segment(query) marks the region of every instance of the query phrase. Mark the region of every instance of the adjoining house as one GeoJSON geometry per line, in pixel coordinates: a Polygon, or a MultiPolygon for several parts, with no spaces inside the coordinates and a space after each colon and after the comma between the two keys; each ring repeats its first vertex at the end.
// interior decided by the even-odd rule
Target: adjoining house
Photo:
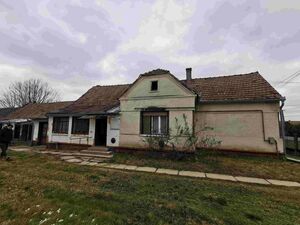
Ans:
{"type": "Polygon", "coordinates": [[[137,149],[146,147],[144,137],[159,135],[170,132],[171,137],[176,128],[176,124],[187,123],[200,138],[206,135],[212,135],[221,140],[220,149],[237,151],[271,153],[283,153],[283,143],[280,133],[280,126],[279,113],[281,109],[280,103],[284,98],[257,72],[227,76],[204,78],[192,78],[191,68],[187,68],[185,80],[179,80],[167,70],[158,69],[140,75],[133,84],[127,85],[95,86],[76,101],[64,109],[49,113],[49,134],[48,139],[50,143],[73,144],[89,146],[97,145],[124,148],[137,149]]]}
{"type": "Polygon", "coordinates": [[[31,144],[36,144],[41,145],[46,144],[47,140],[48,123],[48,119],[46,115],[50,111],[57,110],[65,107],[72,102],[56,102],[54,103],[30,103],[20,108],[18,108],[1,119],[1,123],[5,124],[10,123],[13,125],[14,135],[14,142],[21,142],[31,144]]]}
{"type": "Polygon", "coordinates": [[[122,94],[130,85],[113,85],[111,86],[94,86],[86,93],[76,101],[63,109],[53,112],[48,113],[49,119],[49,135],[48,137],[49,143],[60,143],[64,145],[69,144],[80,144],[84,149],[86,145],[107,146],[119,146],[120,112],[119,99],[122,94]]]}
{"type": "Polygon", "coordinates": [[[17,108],[13,108],[10,107],[6,108],[0,108],[0,130],[4,124],[3,121],[6,116],[8,116],[8,115],[16,110],[17,110],[17,108]]]}

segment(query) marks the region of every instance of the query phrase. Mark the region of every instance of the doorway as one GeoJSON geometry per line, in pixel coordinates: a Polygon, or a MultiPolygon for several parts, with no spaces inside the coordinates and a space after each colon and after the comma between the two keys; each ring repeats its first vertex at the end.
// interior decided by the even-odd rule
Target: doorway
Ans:
{"type": "Polygon", "coordinates": [[[103,118],[96,119],[95,136],[95,146],[106,146],[107,130],[107,117],[103,117],[103,118]]]}
{"type": "Polygon", "coordinates": [[[47,141],[47,136],[48,126],[48,122],[39,122],[38,140],[38,144],[41,145],[45,145],[47,141]]]}

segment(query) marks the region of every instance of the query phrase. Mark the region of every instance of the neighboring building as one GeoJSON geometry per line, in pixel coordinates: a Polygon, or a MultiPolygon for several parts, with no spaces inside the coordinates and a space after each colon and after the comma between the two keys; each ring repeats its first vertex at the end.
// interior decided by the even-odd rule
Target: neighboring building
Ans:
{"type": "Polygon", "coordinates": [[[8,115],[18,109],[16,108],[12,108],[12,107],[10,108],[0,108],[0,129],[1,129],[4,123],[2,122],[7,115],[8,117],[8,115]]]}
{"type": "Polygon", "coordinates": [[[192,79],[191,69],[187,69],[187,79],[180,81],[167,70],[158,69],[140,75],[134,83],[129,85],[95,86],[75,102],[63,109],[49,114],[49,142],[56,143],[93,145],[108,146],[123,148],[145,148],[144,136],[163,134],[167,132],[173,133],[176,129],[176,119],[179,124],[183,124],[185,115],[187,124],[195,129],[196,134],[200,137],[207,135],[213,135],[221,141],[220,149],[241,151],[270,153],[283,152],[283,143],[279,133],[280,127],[279,116],[281,96],[258,72],[236,75],[217,77],[192,79]]]}
{"type": "Polygon", "coordinates": [[[30,103],[20,108],[19,108],[2,118],[1,122],[4,124],[11,123],[14,128],[14,142],[24,142],[32,144],[46,144],[47,140],[48,122],[47,113],[50,111],[57,110],[65,107],[72,102],[56,102],[54,103],[30,103]]]}

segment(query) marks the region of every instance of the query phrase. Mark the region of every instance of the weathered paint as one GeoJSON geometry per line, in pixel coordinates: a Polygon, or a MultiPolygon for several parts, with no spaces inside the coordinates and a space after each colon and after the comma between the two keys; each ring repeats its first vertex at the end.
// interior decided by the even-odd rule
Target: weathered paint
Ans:
{"type": "Polygon", "coordinates": [[[72,134],[72,116],[69,116],[69,122],[68,133],[66,134],[60,134],[54,133],[52,132],[53,128],[53,116],[49,116],[48,123],[48,141],[50,142],[65,143],[82,144],[86,144],[93,145],[94,143],[95,123],[95,119],[90,117],[89,122],[89,134],[85,135],[82,135],[72,134]]]}
{"type": "Polygon", "coordinates": [[[143,135],[140,134],[140,122],[141,112],[144,108],[153,107],[158,107],[165,108],[169,113],[169,121],[171,132],[174,132],[175,117],[179,118],[179,123],[182,123],[183,113],[187,116],[187,123],[192,126],[193,122],[193,111],[195,108],[195,95],[188,90],[175,80],[172,76],[166,74],[164,75],[160,75],[140,78],[130,90],[125,95],[120,98],[121,119],[120,140],[120,147],[133,147],[138,148],[145,147],[145,143],[143,141],[143,135]],[[158,80],[158,91],[153,92],[150,88],[153,80],[158,80]]]}
{"type": "Polygon", "coordinates": [[[39,121],[33,121],[33,130],[32,141],[37,142],[38,142],[39,128],[39,121]]]}
{"type": "Polygon", "coordinates": [[[217,139],[223,141],[219,147],[222,149],[257,152],[276,153],[276,145],[267,142],[267,138],[274,138],[277,142],[278,146],[278,150],[281,154],[283,151],[283,143],[280,137],[279,126],[279,120],[278,115],[279,111],[279,107],[278,103],[260,103],[252,104],[249,103],[245,104],[208,104],[198,105],[195,115],[194,122],[196,126],[196,132],[199,132],[199,136],[210,135],[214,135],[217,139]],[[213,130],[207,129],[204,127],[213,128],[213,130]]]}
{"type": "MultiPolygon", "coordinates": [[[[67,143],[76,144],[83,144],[94,145],[95,139],[95,131],[96,119],[94,118],[90,118],[89,121],[89,134],[83,135],[76,134],[72,134],[72,116],[69,116],[69,124],[68,133],[66,134],[57,134],[52,132],[53,128],[53,116],[50,116],[48,122],[48,138],[49,142],[67,143]]],[[[110,117],[108,117],[107,124],[107,146],[118,146],[119,142],[119,129],[111,129],[111,121],[110,117]],[[111,142],[112,137],[116,139],[116,143],[111,143],[111,142]]]]}
{"type": "Polygon", "coordinates": [[[108,116],[107,121],[107,142],[106,140],[107,146],[109,146],[114,147],[119,146],[119,141],[120,123],[120,116],[108,116]],[[112,143],[112,139],[114,138],[115,139],[115,143],[112,143]]]}

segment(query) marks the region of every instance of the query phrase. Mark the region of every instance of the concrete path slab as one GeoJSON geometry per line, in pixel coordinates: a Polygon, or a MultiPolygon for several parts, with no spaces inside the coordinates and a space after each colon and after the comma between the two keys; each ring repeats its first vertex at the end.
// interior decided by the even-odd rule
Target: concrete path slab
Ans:
{"type": "Polygon", "coordinates": [[[231,181],[235,181],[235,182],[237,181],[233,176],[229,175],[218,174],[210,173],[206,173],[206,177],[211,179],[226,180],[231,181]]]}
{"type": "Polygon", "coordinates": [[[65,160],[66,162],[75,163],[79,163],[83,162],[79,159],[74,158],[72,159],[65,160]]]}
{"type": "Polygon", "coordinates": [[[178,175],[178,170],[168,169],[158,168],[156,171],[156,173],[163,174],[174,175],[178,175]]]}
{"type": "Polygon", "coordinates": [[[188,171],[179,171],[179,175],[181,176],[194,177],[203,178],[207,177],[204,175],[206,174],[202,172],[188,171]]]}
{"type": "Polygon", "coordinates": [[[128,170],[136,170],[137,168],[137,166],[128,165],[123,169],[128,170]]]}
{"type": "Polygon", "coordinates": [[[150,167],[138,167],[137,166],[136,171],[149,172],[150,172],[154,173],[157,169],[158,168],[150,167]]]}
{"type": "Polygon", "coordinates": [[[291,181],[275,180],[271,179],[267,179],[267,181],[274,185],[282,186],[295,187],[300,187],[300,183],[291,181]]]}
{"type": "Polygon", "coordinates": [[[245,177],[237,176],[234,178],[238,181],[248,183],[259,184],[270,185],[270,183],[266,180],[261,178],[245,177]]]}
{"type": "Polygon", "coordinates": [[[124,168],[128,165],[122,164],[115,164],[114,168],[117,169],[126,169],[124,168]]]}
{"type": "Polygon", "coordinates": [[[74,159],[76,157],[72,156],[62,156],[61,159],[63,160],[74,159]]]}
{"type": "Polygon", "coordinates": [[[33,150],[31,148],[27,148],[23,147],[25,148],[9,148],[8,150],[19,152],[27,152],[33,150]]]}
{"type": "Polygon", "coordinates": [[[82,162],[78,164],[82,165],[90,165],[90,162],[86,161],[82,161],[82,162]]]}
{"type": "Polygon", "coordinates": [[[109,168],[113,168],[117,165],[114,164],[108,163],[102,167],[109,168]]]}

